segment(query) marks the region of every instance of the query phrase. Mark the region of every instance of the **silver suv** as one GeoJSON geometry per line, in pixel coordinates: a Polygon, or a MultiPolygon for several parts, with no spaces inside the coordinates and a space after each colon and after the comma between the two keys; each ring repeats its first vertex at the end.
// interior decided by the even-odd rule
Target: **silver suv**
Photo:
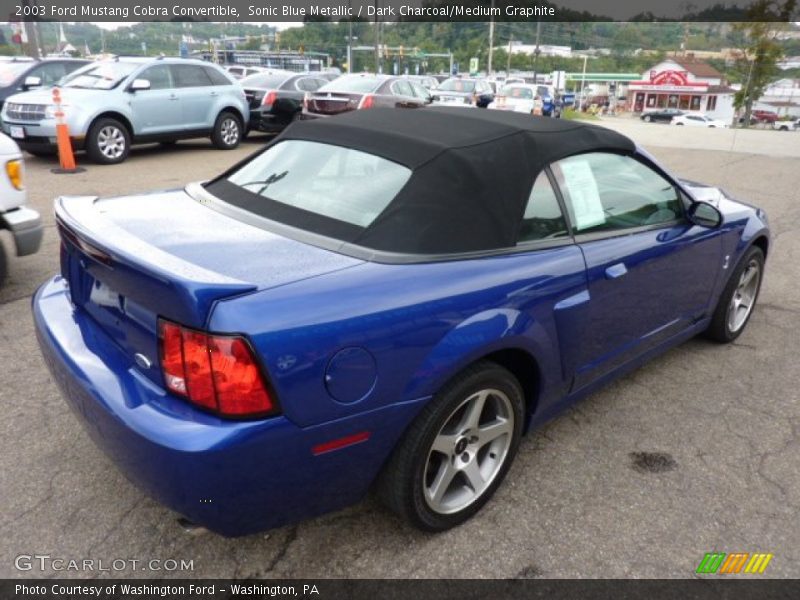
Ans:
{"type": "MultiPolygon", "coordinates": [[[[198,60],[171,58],[120,58],[90,64],[66,77],[61,83],[62,107],[74,149],[84,149],[93,161],[103,164],[121,163],[128,155],[132,144],[156,142],[173,143],[180,139],[210,136],[215,146],[221,149],[232,149],[238,146],[249,118],[249,108],[242,87],[218,66],[198,60]]],[[[50,88],[12,95],[7,99],[2,111],[2,128],[23,149],[35,155],[52,154],[56,148],[56,110],[50,88]]]]}

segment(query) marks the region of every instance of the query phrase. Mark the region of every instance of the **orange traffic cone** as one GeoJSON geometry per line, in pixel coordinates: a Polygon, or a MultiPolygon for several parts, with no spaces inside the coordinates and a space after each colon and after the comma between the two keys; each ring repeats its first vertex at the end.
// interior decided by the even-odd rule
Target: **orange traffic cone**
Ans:
{"type": "Polygon", "coordinates": [[[85,171],[85,169],[77,167],[73,153],[67,124],[63,120],[64,115],[61,104],[61,97],[59,88],[53,88],[52,96],[56,109],[55,114],[57,123],[56,127],[57,137],[57,143],[60,166],[60,168],[50,169],[54,173],[76,173],[85,171]]]}

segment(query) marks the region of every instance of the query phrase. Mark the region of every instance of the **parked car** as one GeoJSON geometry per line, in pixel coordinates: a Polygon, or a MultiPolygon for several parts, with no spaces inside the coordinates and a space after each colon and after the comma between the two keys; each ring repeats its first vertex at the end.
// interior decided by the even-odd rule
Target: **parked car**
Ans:
{"type": "Polygon", "coordinates": [[[14,57],[13,59],[0,61],[0,110],[7,99],[11,95],[42,87],[49,87],[74,71],[88,64],[91,61],[74,58],[46,58],[42,60],[24,59],[14,57]]]}
{"type": "MultiPolygon", "coordinates": [[[[209,136],[217,148],[232,149],[238,146],[249,117],[249,108],[242,87],[218,66],[198,60],[171,58],[139,58],[131,57],[95,62],[75,71],[61,82],[62,105],[74,149],[84,149],[92,160],[101,164],[114,164],[126,160],[132,144],[155,142],[171,143],[181,139],[209,136]]],[[[56,110],[50,90],[37,90],[9,96],[2,110],[3,131],[15,139],[22,149],[36,155],[52,154],[56,149],[56,110]]]]}
{"type": "Polygon", "coordinates": [[[533,114],[536,106],[537,86],[525,84],[513,84],[503,88],[499,94],[495,96],[494,100],[488,107],[488,109],[513,111],[528,114],[533,114]]]}
{"type": "Polygon", "coordinates": [[[703,127],[710,128],[728,128],[728,123],[718,119],[714,119],[705,115],[699,114],[691,114],[687,113],[679,116],[673,117],[671,124],[681,126],[703,127]]]}
{"type": "Polygon", "coordinates": [[[536,85],[537,95],[542,100],[542,112],[543,116],[560,116],[560,110],[557,106],[556,98],[556,94],[552,86],[538,84],[540,85],[536,85]]]}
{"type": "Polygon", "coordinates": [[[774,129],[781,131],[796,131],[800,130],[800,119],[792,119],[790,120],[783,120],[775,121],[773,124],[774,129]]]}
{"type": "Polygon", "coordinates": [[[779,119],[778,114],[772,111],[756,109],[751,110],[751,116],[759,122],[773,124],[779,119]]]}
{"type": "Polygon", "coordinates": [[[666,109],[661,109],[644,112],[640,117],[641,120],[645,122],[652,122],[671,123],[674,117],[683,116],[685,112],[679,109],[671,108],[664,108],[666,109]]]}
{"type": "Polygon", "coordinates": [[[494,99],[494,94],[490,86],[484,79],[453,77],[441,83],[432,96],[434,104],[452,106],[476,106],[480,108],[486,108],[494,99]]]}
{"type": "MultiPolygon", "coordinates": [[[[43,235],[43,228],[39,213],[26,206],[27,195],[25,185],[25,172],[22,154],[16,143],[6,135],[0,133],[0,161],[3,165],[3,171],[0,175],[0,230],[8,230],[13,240],[17,257],[36,253],[40,247],[43,235]]],[[[7,260],[2,241],[0,239],[0,286],[5,278],[7,270],[7,260]]]]}
{"type": "Polygon", "coordinates": [[[307,118],[326,117],[354,110],[378,107],[419,108],[426,104],[425,100],[416,94],[410,82],[403,77],[368,74],[353,74],[342,76],[318,89],[317,92],[308,94],[305,101],[306,105],[304,114],[307,118]]]}
{"type": "Polygon", "coordinates": [[[54,205],[62,246],[61,273],[37,290],[32,305],[41,350],[57,384],[89,434],[136,484],[189,520],[226,535],[243,534],[335,510],[360,500],[372,486],[390,507],[422,529],[440,531],[465,521],[485,504],[507,474],[523,434],[610,381],[698,333],[726,343],[741,335],[755,306],[770,242],[764,211],[728,198],[721,190],[678,180],[624,135],[591,124],[504,112],[441,108],[402,110],[375,108],[319,122],[297,121],[263,149],[210,181],[177,190],[114,198],[62,197],[54,205]]]}
{"type": "Polygon", "coordinates": [[[37,60],[15,57],[9,60],[0,60],[0,109],[10,95],[38,88],[51,86],[70,73],[83,66],[87,65],[90,61],[86,60],[65,58],[56,58],[37,60]]]}
{"type": "Polygon", "coordinates": [[[296,73],[285,71],[274,71],[266,70],[240,80],[250,107],[250,129],[273,133],[281,131],[302,112],[304,99],[307,93],[313,92],[330,82],[314,73],[296,73]]]}

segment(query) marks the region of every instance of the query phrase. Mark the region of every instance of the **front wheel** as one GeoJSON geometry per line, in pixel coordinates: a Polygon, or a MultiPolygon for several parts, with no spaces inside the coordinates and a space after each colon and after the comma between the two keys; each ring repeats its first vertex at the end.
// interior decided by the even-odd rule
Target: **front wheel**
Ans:
{"type": "Polygon", "coordinates": [[[765,260],[763,251],[759,247],[752,246],[745,254],[732,274],[718,302],[709,327],[706,332],[706,336],[720,343],[729,343],[735,340],[741,334],[750,318],[760,290],[765,260]]]}
{"type": "Polygon", "coordinates": [[[652,119],[651,116],[646,116],[642,118],[644,121],[650,123],[652,119]]]}
{"type": "Polygon", "coordinates": [[[504,478],[514,458],[521,438],[524,410],[523,392],[518,381],[509,371],[492,362],[480,362],[468,369],[444,387],[420,413],[393,452],[378,481],[378,494],[390,508],[420,529],[436,532],[445,530],[460,524],[476,513],[492,496],[504,478]]]}
{"type": "Polygon", "coordinates": [[[91,160],[100,164],[115,164],[123,162],[130,153],[130,135],[126,127],[116,120],[109,118],[102,118],[95,122],[89,130],[86,141],[86,151],[91,160]]]}
{"type": "Polygon", "coordinates": [[[238,118],[230,112],[222,112],[217,118],[214,126],[211,139],[213,143],[218,149],[227,150],[235,149],[240,143],[242,136],[242,126],[238,118]]]}

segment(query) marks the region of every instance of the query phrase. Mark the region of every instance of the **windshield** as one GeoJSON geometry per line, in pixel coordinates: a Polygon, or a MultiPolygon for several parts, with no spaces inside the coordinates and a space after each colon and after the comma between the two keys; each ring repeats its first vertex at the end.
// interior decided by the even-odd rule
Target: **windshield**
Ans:
{"type": "Polygon", "coordinates": [[[474,91],[475,87],[475,82],[458,79],[448,79],[439,86],[439,91],[448,91],[470,93],[474,91]]]}
{"type": "Polygon", "coordinates": [[[139,64],[113,61],[114,62],[105,62],[92,65],[88,68],[80,70],[65,78],[62,82],[63,87],[68,88],[99,89],[106,90],[114,88],[124,79],[140,66],[139,64]]]}
{"type": "Polygon", "coordinates": [[[510,98],[527,99],[533,99],[533,93],[531,89],[527,88],[518,87],[512,86],[508,86],[503,89],[502,94],[510,98]]]}
{"type": "Polygon", "coordinates": [[[345,92],[368,93],[373,92],[383,83],[384,79],[372,76],[343,76],[321,87],[318,92],[345,92]]]}
{"type": "Polygon", "coordinates": [[[257,73],[244,78],[240,82],[243,87],[274,88],[278,88],[288,79],[293,76],[290,74],[257,73]]]}
{"type": "Polygon", "coordinates": [[[17,78],[20,74],[31,67],[32,63],[21,62],[17,63],[12,63],[0,64],[0,87],[5,87],[11,85],[17,78]]]}
{"type": "Polygon", "coordinates": [[[410,169],[372,154],[323,143],[295,140],[286,140],[273,146],[231,174],[226,180],[263,199],[261,206],[250,203],[254,212],[270,217],[266,201],[270,200],[312,213],[361,227],[368,227],[394,198],[410,177],[410,169]]]}

